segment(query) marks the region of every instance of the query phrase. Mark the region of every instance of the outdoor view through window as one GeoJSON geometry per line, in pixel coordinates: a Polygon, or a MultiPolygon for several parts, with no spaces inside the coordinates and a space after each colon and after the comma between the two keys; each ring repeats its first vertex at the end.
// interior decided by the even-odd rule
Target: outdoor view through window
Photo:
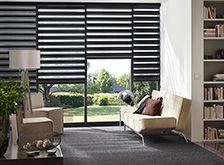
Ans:
{"type": "MultiPolygon", "coordinates": [[[[119,99],[119,93],[122,91],[131,89],[131,60],[125,59],[114,60],[108,59],[103,59],[101,60],[87,60],[87,65],[87,122],[102,122],[119,121],[119,111],[120,107],[125,104],[119,99]]],[[[45,104],[51,106],[58,106],[63,107],[64,111],[64,123],[84,123],[84,84],[76,84],[62,84],[42,85],[41,87],[45,94],[45,104]]],[[[133,82],[134,87],[133,91],[134,95],[134,103],[136,104],[143,97],[147,94],[150,94],[152,90],[158,88],[158,82],[148,81],[143,82],[133,82]]]]}
{"type": "Polygon", "coordinates": [[[106,121],[119,121],[119,110],[123,103],[119,98],[119,93],[124,90],[130,89],[130,82],[131,60],[124,60],[118,59],[120,60],[88,60],[88,82],[87,86],[88,94],[92,99],[92,103],[89,103],[88,107],[87,120],[91,122],[106,121]]]}
{"type": "MultiPolygon", "coordinates": [[[[119,92],[130,88],[131,61],[126,59],[112,60],[104,59],[106,60],[88,60],[87,63],[87,100],[88,104],[87,111],[87,122],[110,121],[119,121],[119,111],[120,107],[125,104],[119,99],[119,92]]],[[[64,109],[64,123],[77,123],[84,122],[84,84],[57,84],[50,88],[50,106],[62,106],[64,109]]]]}

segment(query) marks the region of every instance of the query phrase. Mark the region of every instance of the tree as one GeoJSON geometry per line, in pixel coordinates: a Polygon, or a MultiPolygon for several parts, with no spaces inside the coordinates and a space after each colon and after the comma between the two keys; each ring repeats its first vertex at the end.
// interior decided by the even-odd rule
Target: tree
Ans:
{"type": "Polygon", "coordinates": [[[99,93],[97,92],[99,92],[99,88],[95,82],[96,81],[96,77],[97,75],[89,73],[88,75],[87,82],[87,90],[89,94],[99,93]]]}
{"type": "Polygon", "coordinates": [[[116,83],[126,89],[130,89],[130,74],[125,74],[117,78],[116,82],[118,82],[116,83]]]}
{"type": "Polygon", "coordinates": [[[51,87],[53,87],[53,84],[41,84],[39,87],[39,91],[43,94],[45,105],[48,106],[50,105],[50,95],[53,93],[51,92],[50,91],[51,87]]]}
{"type": "Polygon", "coordinates": [[[71,88],[69,92],[78,93],[84,93],[84,84],[73,84],[72,83],[71,88]]]}
{"type": "Polygon", "coordinates": [[[151,94],[153,89],[156,89],[156,82],[152,81],[148,82],[135,82],[134,85],[134,91],[135,103],[138,103],[144,96],[148,94],[149,95],[151,94]]]}
{"type": "Polygon", "coordinates": [[[66,92],[71,90],[69,89],[71,89],[69,84],[57,84],[54,86],[56,91],[59,92],[66,92]]]}
{"type": "Polygon", "coordinates": [[[57,84],[56,89],[58,91],[66,92],[79,93],[83,93],[84,91],[84,85],[82,84],[57,84]]]}
{"type": "Polygon", "coordinates": [[[99,89],[99,92],[103,92],[103,93],[112,91],[112,87],[114,79],[112,75],[108,74],[110,73],[104,69],[100,70],[96,78],[96,81],[95,82],[99,89]]]}

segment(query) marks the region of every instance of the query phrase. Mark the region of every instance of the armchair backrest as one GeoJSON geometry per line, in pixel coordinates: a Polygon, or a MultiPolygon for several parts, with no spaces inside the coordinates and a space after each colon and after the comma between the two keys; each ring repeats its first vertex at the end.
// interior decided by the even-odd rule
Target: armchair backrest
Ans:
{"type": "Polygon", "coordinates": [[[158,97],[163,97],[162,109],[161,114],[162,117],[175,117],[176,121],[176,130],[181,131],[183,131],[185,128],[187,120],[189,116],[189,113],[191,104],[191,100],[190,100],[186,98],[169,93],[163,91],[159,91],[153,90],[152,96],[153,98],[154,99],[158,97]]]}
{"type": "Polygon", "coordinates": [[[44,102],[42,93],[31,93],[31,96],[32,108],[39,108],[44,107],[44,102]]]}

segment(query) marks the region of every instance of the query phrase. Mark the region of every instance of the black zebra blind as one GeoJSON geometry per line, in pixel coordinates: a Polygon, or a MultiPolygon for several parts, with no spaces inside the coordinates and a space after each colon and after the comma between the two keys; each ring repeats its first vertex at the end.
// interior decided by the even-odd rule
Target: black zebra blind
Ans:
{"type": "Polygon", "coordinates": [[[119,59],[126,58],[130,59],[132,56],[132,9],[131,5],[123,4],[96,4],[94,5],[87,5],[86,10],[86,26],[87,30],[86,32],[87,48],[86,46],[87,54],[87,59],[119,59]]]}
{"type": "Polygon", "coordinates": [[[133,56],[132,65],[133,81],[159,81],[160,79],[160,5],[158,4],[156,5],[135,5],[133,9],[133,56]]]}
{"type": "MultiPolygon", "coordinates": [[[[12,79],[16,79],[20,78],[20,75],[17,70],[13,70],[9,69],[9,51],[13,49],[13,50],[18,49],[36,49],[36,9],[35,5],[22,5],[16,4],[18,5],[10,4],[11,5],[1,3],[0,8],[0,79],[6,79],[10,78],[12,79]]],[[[37,87],[37,75],[36,71],[35,71],[30,70],[29,73],[30,83],[31,89],[32,91],[36,91],[37,87]]]]}
{"type": "Polygon", "coordinates": [[[65,5],[53,5],[38,5],[38,48],[41,52],[41,66],[38,77],[40,83],[84,83],[86,78],[85,75],[86,70],[85,67],[86,60],[85,49],[85,10],[84,5],[75,5],[71,4],[65,5]]]}
{"type": "Polygon", "coordinates": [[[15,72],[8,69],[8,65],[9,59],[8,54],[10,49],[33,49],[38,48],[41,52],[41,67],[38,73],[38,78],[35,72],[30,72],[31,84],[41,83],[45,84],[68,83],[82,83],[86,82],[87,63],[87,59],[132,59],[132,75],[133,81],[160,81],[160,4],[102,3],[45,3],[31,2],[29,3],[0,3],[0,78],[9,77],[10,75],[15,76],[15,72]]]}

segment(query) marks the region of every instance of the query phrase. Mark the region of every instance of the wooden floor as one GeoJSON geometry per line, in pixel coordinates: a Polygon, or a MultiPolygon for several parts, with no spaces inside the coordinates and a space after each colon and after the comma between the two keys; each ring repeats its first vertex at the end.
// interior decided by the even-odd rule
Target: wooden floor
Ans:
{"type": "Polygon", "coordinates": [[[224,160],[224,142],[197,142],[199,143],[195,143],[202,147],[210,151],[223,158],[224,160]]]}

